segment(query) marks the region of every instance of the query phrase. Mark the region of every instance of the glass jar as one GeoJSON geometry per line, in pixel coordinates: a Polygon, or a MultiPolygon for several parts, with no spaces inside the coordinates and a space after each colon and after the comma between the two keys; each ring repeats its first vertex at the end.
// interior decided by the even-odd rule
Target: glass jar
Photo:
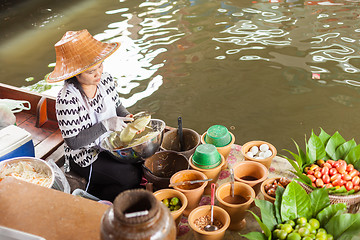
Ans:
{"type": "Polygon", "coordinates": [[[176,239],[176,228],[174,220],[169,210],[166,206],[156,199],[151,192],[141,189],[137,189],[133,190],[127,190],[117,196],[112,206],[107,209],[104,214],[101,221],[101,240],[156,240],[165,239],[169,240],[176,239]]]}

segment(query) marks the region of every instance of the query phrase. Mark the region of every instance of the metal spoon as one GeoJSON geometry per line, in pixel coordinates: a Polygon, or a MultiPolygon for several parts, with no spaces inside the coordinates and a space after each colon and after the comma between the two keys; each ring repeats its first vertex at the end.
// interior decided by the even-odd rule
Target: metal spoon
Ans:
{"type": "Polygon", "coordinates": [[[204,228],[205,231],[214,231],[218,230],[218,227],[214,225],[213,224],[213,213],[214,199],[215,187],[215,183],[212,183],[211,186],[211,224],[206,225],[204,228]]]}
{"type": "Polygon", "coordinates": [[[235,182],[234,177],[234,172],[233,168],[230,168],[231,183],[230,181],[231,186],[230,184],[231,188],[230,186],[231,197],[234,197],[234,180],[235,182]]]}
{"type": "Polygon", "coordinates": [[[184,142],[183,135],[182,122],[182,118],[180,117],[178,117],[178,131],[179,137],[180,147],[180,151],[184,151],[184,142]]]}

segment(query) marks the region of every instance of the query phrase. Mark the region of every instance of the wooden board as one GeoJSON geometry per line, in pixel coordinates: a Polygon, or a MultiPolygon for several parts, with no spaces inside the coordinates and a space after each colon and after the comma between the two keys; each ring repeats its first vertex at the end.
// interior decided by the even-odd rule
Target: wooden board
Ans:
{"type": "Polygon", "coordinates": [[[8,178],[0,182],[0,225],[40,236],[49,240],[70,240],[74,239],[95,240],[100,239],[100,229],[102,216],[109,206],[77,196],[39,186],[12,178],[8,178]]]}

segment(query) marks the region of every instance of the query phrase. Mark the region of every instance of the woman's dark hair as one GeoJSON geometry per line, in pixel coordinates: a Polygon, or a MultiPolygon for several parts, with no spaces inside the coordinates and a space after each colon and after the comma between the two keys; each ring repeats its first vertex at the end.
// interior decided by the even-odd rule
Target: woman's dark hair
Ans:
{"type": "Polygon", "coordinates": [[[77,79],[76,76],[74,76],[70,78],[65,80],[66,85],[67,84],[72,83],[75,87],[76,88],[80,91],[81,95],[86,99],[87,97],[81,85],[77,79]]]}

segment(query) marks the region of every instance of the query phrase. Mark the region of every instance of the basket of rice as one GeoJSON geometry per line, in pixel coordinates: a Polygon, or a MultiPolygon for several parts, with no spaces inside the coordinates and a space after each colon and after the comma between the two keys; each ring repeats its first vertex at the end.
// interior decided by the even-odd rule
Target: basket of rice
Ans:
{"type": "Polygon", "coordinates": [[[43,160],[37,158],[29,157],[17,157],[19,158],[14,158],[6,160],[0,162],[0,182],[4,179],[9,177],[13,177],[17,179],[49,188],[51,188],[54,182],[55,178],[54,172],[48,163],[43,160]]]}

